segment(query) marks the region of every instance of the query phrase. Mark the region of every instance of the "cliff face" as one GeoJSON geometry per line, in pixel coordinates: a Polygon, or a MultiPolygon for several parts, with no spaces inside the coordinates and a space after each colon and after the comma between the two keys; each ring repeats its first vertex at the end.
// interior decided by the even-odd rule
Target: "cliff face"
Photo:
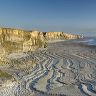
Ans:
{"type": "Polygon", "coordinates": [[[37,49],[35,48],[40,47],[45,44],[46,44],[46,41],[51,40],[66,39],[74,39],[79,38],[82,36],[69,34],[62,32],[47,32],[31,31],[26,31],[18,29],[4,28],[0,28],[0,46],[3,50],[2,52],[4,53],[5,50],[5,53],[8,52],[16,51],[14,52],[21,51],[28,51],[32,50],[30,51],[37,49]]]}
{"type": "Polygon", "coordinates": [[[50,39],[72,39],[81,38],[81,36],[72,34],[68,34],[63,32],[47,32],[46,35],[47,38],[50,39]]]}
{"type": "Polygon", "coordinates": [[[0,36],[3,35],[3,37],[7,40],[11,40],[15,41],[16,40],[21,41],[28,38],[38,38],[39,37],[43,39],[43,38],[52,39],[62,39],[60,38],[65,39],[70,39],[81,38],[81,36],[79,35],[68,34],[63,32],[46,32],[32,31],[31,32],[17,29],[5,28],[0,28],[0,36]]]}
{"type": "Polygon", "coordinates": [[[1,35],[3,40],[12,41],[20,41],[27,40],[32,38],[36,39],[39,38],[43,40],[45,37],[47,40],[54,39],[73,39],[82,37],[78,35],[69,34],[62,32],[46,32],[32,31],[31,32],[17,29],[5,28],[0,28],[0,37],[1,35]]]}

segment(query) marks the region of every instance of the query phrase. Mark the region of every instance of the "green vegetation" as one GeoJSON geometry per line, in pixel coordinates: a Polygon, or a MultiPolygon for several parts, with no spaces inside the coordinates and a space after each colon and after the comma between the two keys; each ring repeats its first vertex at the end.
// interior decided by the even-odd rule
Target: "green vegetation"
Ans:
{"type": "Polygon", "coordinates": [[[12,78],[12,76],[7,73],[0,70],[0,78],[12,78]]]}

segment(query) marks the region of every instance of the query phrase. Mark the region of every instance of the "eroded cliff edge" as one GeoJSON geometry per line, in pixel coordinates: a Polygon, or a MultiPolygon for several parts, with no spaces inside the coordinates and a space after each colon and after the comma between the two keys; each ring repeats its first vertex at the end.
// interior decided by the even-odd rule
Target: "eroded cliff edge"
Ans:
{"type": "Polygon", "coordinates": [[[4,57],[3,55],[15,52],[15,53],[20,52],[24,51],[23,52],[33,51],[37,49],[38,48],[43,47],[41,46],[45,47],[47,46],[46,43],[47,41],[58,40],[73,39],[81,38],[83,37],[79,35],[69,34],[68,34],[64,32],[46,32],[32,31],[28,31],[19,29],[9,28],[0,28],[0,53],[2,58],[2,56],[4,57]]]}
{"type": "Polygon", "coordinates": [[[32,31],[28,31],[19,29],[5,28],[0,28],[0,38],[1,36],[3,40],[12,41],[17,41],[28,40],[32,38],[36,39],[39,38],[43,40],[45,38],[48,40],[52,39],[50,40],[55,39],[72,39],[81,38],[81,36],[80,35],[68,34],[64,32],[46,32],[32,31]]]}

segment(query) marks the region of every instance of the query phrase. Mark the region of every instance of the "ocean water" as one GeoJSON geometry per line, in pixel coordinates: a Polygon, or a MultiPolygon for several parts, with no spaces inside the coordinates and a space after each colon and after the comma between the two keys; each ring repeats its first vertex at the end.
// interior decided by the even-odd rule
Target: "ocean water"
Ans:
{"type": "Polygon", "coordinates": [[[96,38],[91,38],[87,40],[86,39],[86,43],[89,45],[96,45],[96,38]]]}
{"type": "Polygon", "coordinates": [[[72,34],[77,34],[85,36],[83,37],[85,38],[78,40],[73,41],[75,42],[79,42],[85,44],[92,45],[96,45],[96,32],[68,32],[72,34]]]}
{"type": "Polygon", "coordinates": [[[85,43],[89,45],[96,45],[96,37],[89,37],[91,38],[86,38],[82,41],[85,43]]]}
{"type": "Polygon", "coordinates": [[[85,37],[85,38],[73,41],[76,43],[80,43],[88,45],[95,45],[96,47],[96,37],[85,37]]]}

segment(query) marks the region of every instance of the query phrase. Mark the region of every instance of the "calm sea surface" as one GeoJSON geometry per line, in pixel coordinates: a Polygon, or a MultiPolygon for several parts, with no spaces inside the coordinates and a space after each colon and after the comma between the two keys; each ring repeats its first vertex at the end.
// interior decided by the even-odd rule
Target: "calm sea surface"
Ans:
{"type": "Polygon", "coordinates": [[[86,37],[82,39],[75,40],[72,42],[79,43],[80,43],[88,45],[96,45],[96,37],[86,37]]]}

